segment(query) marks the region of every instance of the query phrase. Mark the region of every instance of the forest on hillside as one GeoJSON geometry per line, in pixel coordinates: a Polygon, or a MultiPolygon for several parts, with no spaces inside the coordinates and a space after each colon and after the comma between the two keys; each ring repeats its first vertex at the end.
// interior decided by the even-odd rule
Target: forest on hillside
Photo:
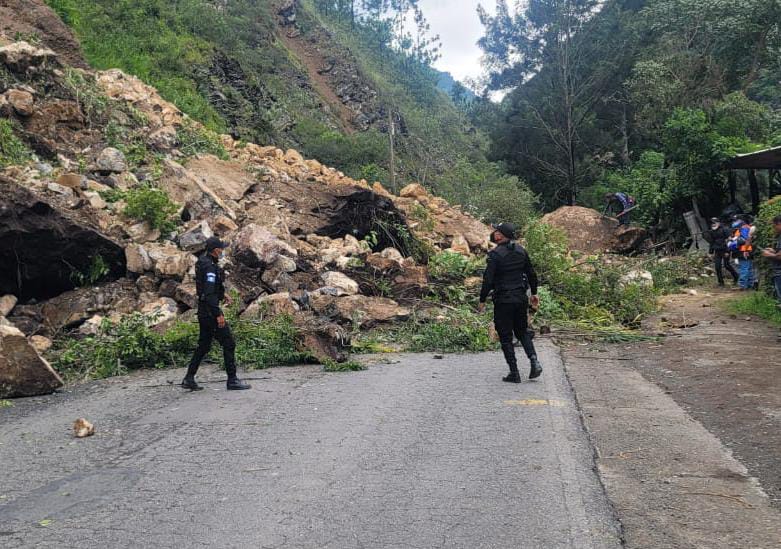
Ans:
{"type": "MultiPolygon", "coordinates": [[[[734,156],[781,144],[781,2],[774,0],[531,0],[513,8],[504,0],[497,0],[495,15],[479,8],[486,33],[480,41],[484,56],[483,98],[489,91],[510,91],[498,106],[485,99],[462,104],[473,120],[491,137],[491,154],[538,193],[547,209],[574,203],[598,206],[605,192],[626,191],[636,196],[640,203],[640,220],[651,226],[670,226],[696,200],[704,213],[717,216],[730,200],[728,173],[722,170],[725,161],[734,156]]],[[[758,200],[781,192],[779,173],[756,173],[757,194],[752,202],[745,179],[751,174],[738,174],[736,199],[745,211],[756,209],[758,200]]]]}

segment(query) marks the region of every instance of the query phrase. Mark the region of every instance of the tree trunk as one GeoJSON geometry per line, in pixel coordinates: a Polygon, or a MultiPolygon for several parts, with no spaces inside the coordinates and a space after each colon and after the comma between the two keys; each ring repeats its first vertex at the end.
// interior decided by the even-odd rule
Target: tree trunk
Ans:
{"type": "Polygon", "coordinates": [[[755,170],[751,169],[752,170],[748,170],[748,177],[752,207],[752,213],[755,214],[758,212],[760,204],[760,199],[759,186],[755,170]]]}
{"type": "Polygon", "coordinates": [[[736,174],[734,170],[730,170],[728,173],[728,179],[730,198],[730,204],[735,204],[736,202],[737,185],[736,180],[736,174]]]}

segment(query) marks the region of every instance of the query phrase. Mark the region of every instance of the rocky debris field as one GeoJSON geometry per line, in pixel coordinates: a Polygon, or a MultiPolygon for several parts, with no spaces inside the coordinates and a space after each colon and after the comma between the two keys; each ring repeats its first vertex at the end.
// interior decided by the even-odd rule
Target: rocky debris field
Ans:
{"type": "Polygon", "coordinates": [[[243,316],[292,314],[308,351],[317,359],[341,359],[349,327],[376,325],[408,318],[410,303],[421,298],[428,283],[427,258],[443,250],[468,256],[487,251],[489,230],[484,224],[413,183],[394,196],[377,183],[353,180],[319,162],[303,158],[298,152],[236,141],[226,135],[218,136],[187,117],[141,81],[118,70],[95,72],[72,67],[50,49],[0,37],[0,123],[4,129],[0,164],[0,226],[0,295],[9,306],[3,308],[3,366],[0,370],[0,397],[29,395],[56,388],[61,382],[39,354],[52,346],[52,339],[93,335],[104,319],[115,320],[136,310],[149,315],[149,322],[162,332],[178,318],[190,318],[195,307],[194,263],[207,238],[215,234],[232,244],[224,264],[243,316]],[[392,282],[380,292],[371,282],[379,273],[392,282]]]}

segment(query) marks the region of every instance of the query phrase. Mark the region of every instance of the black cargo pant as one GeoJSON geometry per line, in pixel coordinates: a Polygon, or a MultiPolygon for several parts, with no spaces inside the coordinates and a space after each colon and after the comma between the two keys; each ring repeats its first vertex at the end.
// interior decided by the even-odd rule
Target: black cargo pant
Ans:
{"type": "Polygon", "coordinates": [[[733,266],[729,255],[726,250],[724,251],[715,251],[713,255],[714,262],[714,266],[716,273],[719,286],[724,284],[723,269],[725,268],[736,283],[738,280],[739,276],[733,266]]]}
{"type": "Polygon", "coordinates": [[[229,326],[227,324],[222,328],[218,328],[217,321],[212,312],[203,306],[199,306],[198,314],[199,328],[199,335],[198,346],[190,362],[187,372],[187,377],[194,377],[203,358],[209,353],[214,339],[218,341],[223,349],[224,361],[226,371],[229,379],[236,378],[235,349],[235,341],[229,326]]]}
{"type": "Polygon", "coordinates": [[[536,357],[536,352],[533,343],[531,334],[528,329],[528,301],[525,296],[522,301],[517,303],[494,303],[494,324],[500,340],[502,350],[511,372],[518,372],[517,362],[513,342],[513,335],[515,335],[521,343],[528,358],[536,357]]]}

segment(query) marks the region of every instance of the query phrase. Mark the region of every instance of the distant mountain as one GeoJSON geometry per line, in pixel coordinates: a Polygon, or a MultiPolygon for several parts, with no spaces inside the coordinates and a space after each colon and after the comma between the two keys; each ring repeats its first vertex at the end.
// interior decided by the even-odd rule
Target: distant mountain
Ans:
{"type": "MultiPolygon", "coordinates": [[[[456,84],[457,80],[453,77],[451,73],[447,72],[438,71],[439,77],[437,84],[438,89],[439,89],[450,95],[452,88],[456,84]]],[[[478,97],[472,91],[466,88],[465,96],[469,101],[478,97]]]]}

